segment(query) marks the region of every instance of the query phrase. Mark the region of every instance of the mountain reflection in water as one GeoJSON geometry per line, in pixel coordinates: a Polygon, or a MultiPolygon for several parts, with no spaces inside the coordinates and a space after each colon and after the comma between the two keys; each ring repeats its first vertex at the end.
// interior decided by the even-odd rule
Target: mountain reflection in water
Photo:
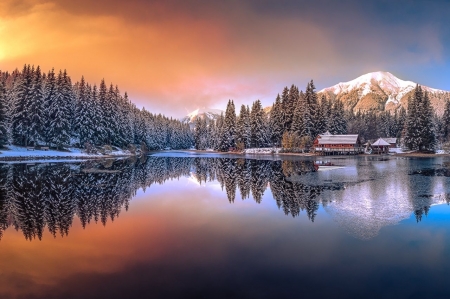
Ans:
{"type": "Polygon", "coordinates": [[[321,203],[335,221],[348,232],[357,238],[366,239],[374,237],[383,226],[395,224],[415,213],[418,222],[433,203],[449,202],[446,186],[441,186],[437,193],[432,190],[433,178],[421,176],[419,171],[399,175],[397,170],[402,164],[395,160],[383,160],[378,164],[354,159],[345,167],[334,167],[329,171],[322,171],[335,164],[315,162],[311,160],[276,161],[240,159],[208,158],[150,157],[143,160],[93,161],[69,164],[62,163],[42,164],[3,164],[0,168],[0,238],[10,226],[22,231],[26,239],[41,239],[45,226],[52,235],[68,235],[75,215],[79,218],[83,227],[94,221],[104,224],[118,217],[123,208],[127,210],[132,198],[140,188],[145,189],[156,183],[163,184],[166,180],[190,175],[200,184],[217,180],[225,191],[230,202],[235,202],[237,189],[242,199],[252,198],[259,204],[268,185],[278,208],[288,215],[296,218],[304,210],[308,219],[314,222],[321,203]]]}

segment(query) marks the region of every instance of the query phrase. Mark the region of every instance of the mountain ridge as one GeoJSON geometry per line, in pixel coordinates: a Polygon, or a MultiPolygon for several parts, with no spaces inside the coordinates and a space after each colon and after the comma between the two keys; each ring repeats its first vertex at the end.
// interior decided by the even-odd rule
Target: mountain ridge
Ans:
{"type": "MultiPolygon", "coordinates": [[[[389,72],[381,71],[364,74],[357,78],[347,82],[341,82],[333,86],[322,89],[318,93],[333,101],[340,100],[344,103],[345,108],[351,110],[355,113],[359,111],[364,112],[369,110],[388,111],[392,112],[401,107],[407,108],[407,102],[409,95],[411,95],[417,85],[417,83],[400,79],[389,72]]],[[[450,99],[450,92],[433,88],[419,84],[423,90],[428,92],[432,106],[438,114],[442,114],[446,99],[450,99]]]]}

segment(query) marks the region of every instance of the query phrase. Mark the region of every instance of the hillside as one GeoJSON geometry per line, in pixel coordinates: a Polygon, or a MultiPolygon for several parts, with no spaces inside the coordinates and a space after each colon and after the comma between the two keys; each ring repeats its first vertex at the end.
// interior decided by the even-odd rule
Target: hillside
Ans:
{"type": "Polygon", "coordinates": [[[181,122],[186,123],[192,124],[193,123],[199,118],[205,118],[205,117],[210,120],[216,120],[224,111],[217,109],[204,108],[200,108],[191,112],[181,119],[181,122]]]}
{"type": "MultiPolygon", "coordinates": [[[[374,110],[385,111],[393,111],[401,107],[406,108],[409,95],[411,95],[417,83],[410,81],[405,81],[398,78],[388,72],[373,72],[361,76],[348,82],[342,82],[319,91],[320,94],[324,94],[327,98],[333,101],[340,99],[343,102],[346,109],[350,109],[355,112],[360,111],[374,110]]],[[[428,92],[432,106],[438,114],[442,114],[446,99],[450,99],[450,93],[446,91],[436,89],[421,85],[423,89],[428,92]]]]}

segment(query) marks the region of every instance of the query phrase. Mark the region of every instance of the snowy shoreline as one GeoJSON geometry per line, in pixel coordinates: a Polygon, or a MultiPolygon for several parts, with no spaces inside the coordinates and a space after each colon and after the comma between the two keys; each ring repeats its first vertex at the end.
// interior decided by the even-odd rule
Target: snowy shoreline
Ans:
{"type": "Polygon", "coordinates": [[[121,150],[117,151],[113,151],[107,155],[97,154],[90,154],[84,153],[81,149],[77,148],[69,148],[68,151],[46,150],[30,150],[25,147],[13,146],[9,146],[8,149],[4,149],[0,150],[0,162],[17,161],[32,161],[36,160],[40,161],[55,160],[59,161],[74,160],[100,159],[105,158],[115,158],[133,156],[130,152],[121,150]]]}

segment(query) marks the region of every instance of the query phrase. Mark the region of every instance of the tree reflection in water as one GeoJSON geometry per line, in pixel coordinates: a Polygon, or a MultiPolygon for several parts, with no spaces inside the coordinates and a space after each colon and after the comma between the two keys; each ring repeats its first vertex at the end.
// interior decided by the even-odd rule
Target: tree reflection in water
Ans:
{"type": "Polygon", "coordinates": [[[163,184],[166,180],[186,176],[193,176],[200,184],[217,180],[225,191],[230,202],[235,202],[237,189],[242,199],[252,198],[259,204],[268,185],[279,208],[287,215],[295,217],[305,210],[308,218],[313,222],[319,205],[321,192],[330,186],[311,186],[297,182],[292,177],[316,171],[312,161],[270,161],[239,159],[150,157],[142,160],[92,161],[77,163],[3,164],[0,168],[0,239],[5,229],[12,227],[22,231],[27,240],[41,239],[45,226],[53,236],[60,235],[67,236],[75,215],[79,218],[83,227],[94,221],[105,225],[109,220],[114,221],[123,209],[127,210],[130,202],[138,189],[145,189],[156,183],[163,184]]]}
{"type": "MultiPolygon", "coordinates": [[[[331,197],[329,191],[344,190],[344,183],[312,184],[301,179],[317,171],[317,167],[312,160],[290,161],[279,161],[221,158],[150,157],[139,160],[119,160],[93,161],[74,163],[4,164],[0,167],[0,239],[5,229],[12,227],[22,231],[27,240],[41,239],[45,228],[54,236],[68,234],[75,215],[80,219],[83,228],[91,222],[101,222],[104,226],[109,220],[114,221],[123,209],[127,210],[131,199],[135,196],[137,190],[149,188],[153,183],[162,184],[169,179],[192,176],[200,184],[214,181],[218,181],[232,204],[240,194],[242,200],[252,198],[256,203],[260,203],[266,190],[269,186],[278,208],[288,215],[298,217],[303,210],[310,221],[314,221],[320,204],[326,206],[331,197]]],[[[419,204],[413,205],[417,221],[421,220],[428,212],[430,204],[426,198],[422,198],[419,204]]]]}

